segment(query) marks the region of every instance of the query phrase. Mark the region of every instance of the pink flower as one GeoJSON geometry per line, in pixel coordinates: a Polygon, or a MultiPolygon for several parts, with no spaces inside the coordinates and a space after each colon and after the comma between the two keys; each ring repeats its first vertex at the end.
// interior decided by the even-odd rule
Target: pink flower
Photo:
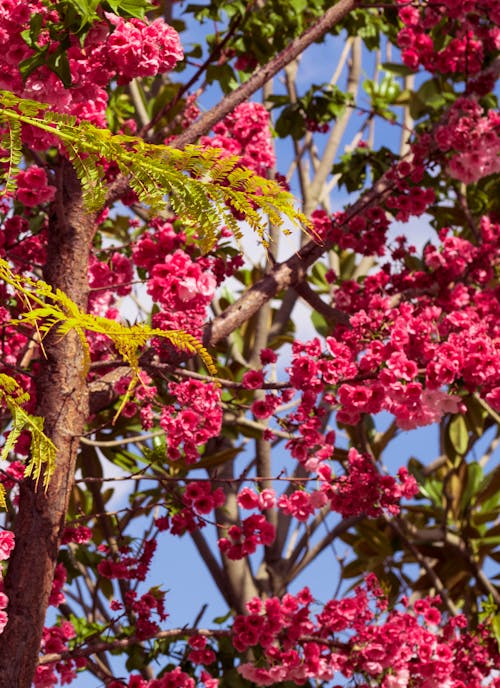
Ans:
{"type": "Polygon", "coordinates": [[[264,380],[264,376],[262,370],[251,370],[246,372],[243,376],[242,381],[243,386],[248,389],[257,389],[263,386],[264,380]]]}
{"type": "Polygon", "coordinates": [[[15,537],[13,532],[6,530],[2,530],[4,531],[0,531],[0,561],[7,560],[10,556],[15,544],[15,537]]]}
{"type": "Polygon", "coordinates": [[[16,196],[18,200],[28,207],[33,207],[53,200],[56,192],[56,187],[47,184],[47,176],[44,169],[33,165],[25,171],[21,170],[18,174],[16,196]]]}

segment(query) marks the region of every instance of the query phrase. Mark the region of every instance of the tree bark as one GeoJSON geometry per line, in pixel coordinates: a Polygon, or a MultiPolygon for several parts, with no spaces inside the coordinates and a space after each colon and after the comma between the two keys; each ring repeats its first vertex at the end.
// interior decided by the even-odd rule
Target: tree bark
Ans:
{"type": "MultiPolygon", "coordinates": [[[[57,447],[56,468],[46,491],[28,478],[20,486],[19,507],[14,529],[16,541],[5,578],[5,591],[9,598],[8,623],[0,639],[0,687],[30,688],[36,667],[50,593],[74,475],[79,440],[88,414],[88,401],[81,343],[73,331],[63,337],[51,331],[44,341],[45,358],[40,359],[40,374],[37,380],[37,405],[36,414],[44,418],[44,431],[57,447]]],[[[88,296],[88,255],[95,224],[95,216],[87,214],[82,205],[80,186],[69,162],[63,161],[58,170],[58,191],[54,214],[50,221],[46,264],[44,268],[44,278],[49,284],[62,290],[81,308],[86,309],[88,296]]]]}

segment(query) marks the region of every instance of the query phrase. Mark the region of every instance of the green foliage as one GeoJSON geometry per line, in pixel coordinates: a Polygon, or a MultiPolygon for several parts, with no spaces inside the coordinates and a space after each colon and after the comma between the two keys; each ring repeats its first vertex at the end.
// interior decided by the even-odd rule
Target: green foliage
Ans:
{"type": "Polygon", "coordinates": [[[435,112],[440,115],[443,107],[450,104],[455,100],[456,96],[451,85],[446,80],[441,77],[435,77],[422,84],[418,90],[412,92],[409,99],[410,113],[414,119],[419,119],[430,112],[435,112]]]}
{"type": "Polygon", "coordinates": [[[21,126],[20,122],[14,121],[4,132],[0,144],[1,148],[6,151],[6,155],[0,157],[0,165],[5,165],[4,179],[6,192],[11,192],[15,190],[16,186],[16,177],[22,157],[21,126]]]}
{"type": "Polygon", "coordinates": [[[395,113],[388,106],[397,104],[401,93],[401,89],[399,84],[390,73],[384,75],[380,82],[377,80],[366,80],[363,84],[363,88],[370,98],[372,112],[391,121],[395,121],[396,117],[395,113]]]}
{"type": "MultiPolygon", "coordinates": [[[[263,213],[272,225],[282,227],[287,219],[294,225],[308,227],[310,222],[294,206],[293,197],[276,182],[259,177],[254,172],[242,167],[237,156],[222,157],[218,149],[203,150],[196,146],[188,146],[183,150],[161,145],[148,144],[138,137],[114,135],[107,129],[100,129],[85,121],[77,124],[76,118],[58,113],[50,112],[48,105],[18,98],[9,92],[0,92],[0,120],[10,131],[11,147],[17,152],[21,147],[19,123],[27,124],[52,134],[64,145],[81,183],[84,202],[88,211],[99,211],[106,202],[108,193],[104,180],[104,161],[113,161],[129,182],[141,202],[148,204],[155,212],[167,206],[166,193],[173,210],[187,226],[198,233],[201,251],[209,251],[217,240],[217,228],[226,224],[239,239],[241,231],[233,210],[257,232],[265,244],[267,227],[263,213]]],[[[12,173],[7,181],[14,179],[12,173]]]]}
{"type": "MultiPolygon", "coordinates": [[[[269,0],[264,3],[253,3],[249,12],[249,3],[245,0],[233,0],[229,2],[222,0],[212,0],[205,4],[189,4],[185,11],[192,14],[201,22],[208,19],[217,22],[230,20],[237,29],[229,47],[238,55],[253,59],[262,65],[278,52],[284,49],[312,23],[333,3],[322,0],[269,0]]],[[[208,47],[214,47],[220,39],[219,35],[208,36],[208,47]]]]}
{"type": "MultiPolygon", "coordinates": [[[[26,430],[31,434],[30,453],[30,458],[25,470],[25,475],[30,476],[38,483],[43,469],[43,484],[46,489],[55,468],[56,452],[56,447],[43,431],[44,418],[31,415],[24,410],[23,405],[29,401],[29,395],[23,391],[15,379],[5,374],[0,374],[0,404],[7,406],[12,418],[12,426],[2,450],[0,457],[2,461],[6,459],[10,451],[14,450],[16,443],[22,432],[26,430]]],[[[0,483],[0,506],[6,508],[5,493],[5,488],[0,483]]]]}
{"type": "Polygon", "coordinates": [[[490,626],[491,631],[497,642],[500,651],[500,613],[497,606],[494,602],[492,594],[490,595],[487,601],[483,602],[482,610],[479,616],[480,621],[486,626],[490,626]]]}
{"type": "Polygon", "coordinates": [[[392,10],[388,7],[383,13],[374,8],[370,10],[360,9],[355,10],[349,14],[344,23],[337,26],[337,31],[346,30],[349,36],[360,36],[369,51],[377,50],[380,46],[382,35],[388,36],[391,41],[395,43],[398,29],[398,21],[396,18],[397,7],[392,10]]]}
{"type": "Polygon", "coordinates": [[[287,95],[273,95],[268,98],[275,108],[284,107],[275,123],[275,130],[280,138],[285,138],[290,135],[297,141],[305,135],[309,121],[319,124],[329,123],[341,114],[345,107],[352,99],[349,94],[344,93],[335,86],[328,84],[317,85],[313,84],[303,96],[299,98],[294,103],[290,103],[287,95]]]}
{"type": "Polygon", "coordinates": [[[333,165],[332,173],[338,175],[338,186],[345,186],[348,192],[352,192],[361,189],[365,184],[370,170],[372,181],[378,180],[390,166],[394,159],[394,154],[385,146],[376,151],[365,148],[356,148],[351,152],[347,152],[342,155],[339,162],[333,165]]]}

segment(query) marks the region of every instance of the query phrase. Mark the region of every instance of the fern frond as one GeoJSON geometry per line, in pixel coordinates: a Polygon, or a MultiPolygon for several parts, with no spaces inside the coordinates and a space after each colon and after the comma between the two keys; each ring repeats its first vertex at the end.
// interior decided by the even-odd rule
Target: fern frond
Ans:
{"type": "MultiPolygon", "coordinates": [[[[54,470],[57,451],[55,445],[43,432],[44,419],[38,416],[33,416],[24,410],[23,405],[29,400],[29,396],[20,386],[14,378],[5,374],[0,374],[0,402],[7,407],[12,417],[12,426],[1,452],[0,459],[5,460],[13,449],[22,432],[26,430],[31,433],[30,452],[30,457],[25,470],[25,476],[31,476],[37,484],[43,471],[43,485],[46,490],[54,470]]],[[[0,484],[0,506],[5,507],[5,489],[0,484]]]]}
{"type": "Polygon", "coordinates": [[[103,334],[110,339],[123,359],[132,369],[136,383],[140,382],[139,349],[154,337],[167,339],[173,346],[199,356],[210,374],[216,376],[217,370],[212,358],[204,346],[193,335],[181,330],[164,330],[153,328],[145,324],[135,325],[128,327],[116,321],[83,312],[65,293],[58,289],[53,290],[44,280],[34,280],[14,274],[6,261],[0,258],[0,279],[9,284],[24,301],[25,311],[16,322],[36,325],[43,336],[53,329],[63,337],[72,330],[76,332],[82,345],[84,356],[84,375],[90,366],[90,351],[85,332],[93,332],[103,334]]]}
{"type": "Polygon", "coordinates": [[[16,179],[22,156],[21,123],[16,121],[8,122],[0,145],[7,151],[7,156],[3,157],[0,162],[6,165],[6,170],[2,175],[5,186],[5,191],[10,192],[14,191],[16,187],[16,179]]]}
{"type": "Polygon", "coordinates": [[[286,222],[299,227],[307,232],[311,227],[310,222],[295,208],[293,196],[273,180],[267,180],[242,167],[236,156],[223,156],[218,149],[205,149],[191,145],[182,150],[160,145],[148,144],[138,137],[111,134],[108,129],[100,129],[85,121],[77,123],[74,117],[61,113],[47,112],[48,105],[22,100],[11,93],[0,92],[0,122],[9,126],[13,132],[23,123],[36,127],[57,137],[65,147],[81,182],[83,199],[88,209],[96,212],[105,203],[106,191],[101,159],[115,162],[140,200],[156,211],[165,207],[167,197],[178,216],[189,225],[196,228],[203,251],[209,251],[216,242],[219,228],[223,225],[230,227],[236,234],[240,234],[232,209],[243,215],[250,225],[265,241],[267,223],[264,216],[274,225],[283,228],[286,222]]]}

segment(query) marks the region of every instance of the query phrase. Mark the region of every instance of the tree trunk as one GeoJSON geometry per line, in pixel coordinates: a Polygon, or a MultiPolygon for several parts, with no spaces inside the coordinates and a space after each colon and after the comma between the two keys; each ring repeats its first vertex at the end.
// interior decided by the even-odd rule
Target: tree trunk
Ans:
{"type": "MultiPolygon", "coordinates": [[[[63,527],[73,482],[79,440],[88,414],[88,396],[83,365],[82,347],[74,331],[63,337],[52,331],[44,341],[45,358],[40,359],[41,368],[37,383],[37,414],[45,419],[44,431],[57,447],[56,468],[46,492],[39,484],[38,490],[31,479],[25,479],[21,485],[18,514],[15,525],[15,548],[10,560],[5,581],[5,591],[9,598],[8,623],[0,639],[0,687],[29,688],[33,680],[63,527]]],[[[49,284],[62,290],[81,308],[86,309],[88,296],[88,255],[95,224],[95,216],[87,214],[82,205],[80,186],[69,163],[64,160],[58,170],[58,193],[53,216],[50,221],[46,264],[43,277],[49,284]]]]}

